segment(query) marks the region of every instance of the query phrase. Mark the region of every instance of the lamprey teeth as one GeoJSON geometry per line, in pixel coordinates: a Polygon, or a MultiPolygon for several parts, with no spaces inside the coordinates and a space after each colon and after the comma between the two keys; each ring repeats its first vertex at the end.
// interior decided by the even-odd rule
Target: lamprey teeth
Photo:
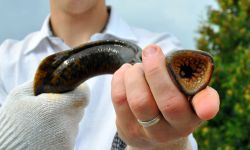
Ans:
{"type": "Polygon", "coordinates": [[[195,94],[206,87],[208,85],[212,75],[214,66],[213,59],[209,53],[203,51],[197,50],[180,50],[172,53],[167,56],[166,59],[167,66],[171,76],[179,89],[187,96],[191,96],[195,94]]]}

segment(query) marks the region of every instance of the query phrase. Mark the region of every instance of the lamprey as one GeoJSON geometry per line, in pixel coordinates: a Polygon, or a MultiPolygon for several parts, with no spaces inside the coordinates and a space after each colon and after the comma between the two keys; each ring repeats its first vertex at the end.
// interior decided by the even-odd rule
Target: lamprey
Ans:
{"type": "MultiPolygon", "coordinates": [[[[133,64],[141,61],[141,48],[135,44],[127,41],[115,40],[106,40],[104,41],[99,41],[87,43],[73,49],[53,54],[45,58],[40,64],[36,72],[34,80],[34,94],[38,95],[42,93],[60,93],[70,91],[74,89],[79,85],[88,79],[95,76],[105,74],[112,74],[121,66],[125,63],[129,63],[133,64]]],[[[166,56],[166,66],[172,78],[179,89],[185,96],[191,96],[203,89],[208,85],[212,75],[214,66],[213,59],[209,53],[198,50],[178,50],[180,51],[175,51],[166,56]]]]}

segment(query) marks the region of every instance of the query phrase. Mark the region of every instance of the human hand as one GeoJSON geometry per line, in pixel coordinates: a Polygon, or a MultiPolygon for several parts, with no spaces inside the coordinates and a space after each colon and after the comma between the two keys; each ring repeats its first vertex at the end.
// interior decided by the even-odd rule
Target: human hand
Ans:
{"type": "Polygon", "coordinates": [[[161,50],[158,46],[152,45],[144,49],[142,55],[142,64],[137,64],[133,65],[125,64],[114,74],[112,82],[112,99],[115,109],[117,117],[116,123],[119,135],[124,142],[129,145],[128,149],[186,149],[191,148],[186,137],[193,132],[200,124],[203,121],[211,119],[216,115],[219,110],[219,97],[217,92],[213,88],[208,87],[194,95],[192,101],[188,101],[186,97],[177,89],[168,73],[165,62],[165,57],[161,50]],[[137,120],[146,121],[151,120],[156,117],[157,116],[161,119],[148,127],[144,127],[139,124],[137,120]]]}
{"type": "Polygon", "coordinates": [[[78,125],[83,116],[83,112],[88,102],[89,96],[89,90],[87,85],[83,84],[73,91],[61,94],[41,94],[37,96],[34,96],[33,91],[33,83],[29,82],[22,85],[13,90],[8,96],[4,104],[0,109],[0,149],[6,149],[4,150],[13,149],[73,149],[78,130],[78,125]]]}

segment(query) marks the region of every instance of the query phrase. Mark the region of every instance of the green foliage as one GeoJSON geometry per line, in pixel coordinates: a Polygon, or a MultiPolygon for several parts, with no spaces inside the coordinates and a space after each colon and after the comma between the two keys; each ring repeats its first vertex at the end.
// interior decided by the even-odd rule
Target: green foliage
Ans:
{"type": "Polygon", "coordinates": [[[204,150],[243,150],[250,149],[250,69],[250,0],[217,0],[218,5],[218,9],[208,8],[208,20],[202,23],[198,30],[200,35],[197,41],[197,48],[210,52],[214,55],[215,63],[215,69],[212,80],[211,85],[213,87],[219,92],[221,103],[220,112],[216,118],[203,124],[194,134],[199,145],[199,149],[204,150]]]}

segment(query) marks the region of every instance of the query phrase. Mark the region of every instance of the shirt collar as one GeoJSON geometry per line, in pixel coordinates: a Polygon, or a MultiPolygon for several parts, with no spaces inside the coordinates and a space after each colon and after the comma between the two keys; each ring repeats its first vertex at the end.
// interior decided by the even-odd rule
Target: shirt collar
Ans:
{"type": "Polygon", "coordinates": [[[47,38],[53,36],[51,30],[50,31],[49,20],[50,16],[48,15],[44,21],[42,26],[40,30],[40,31],[33,33],[25,38],[24,40],[26,40],[26,38],[29,38],[29,42],[26,49],[25,49],[24,53],[26,54],[36,49],[41,42],[47,38]]]}
{"type": "Polygon", "coordinates": [[[101,33],[94,34],[91,38],[91,40],[102,39],[120,39],[127,40],[133,42],[137,42],[138,40],[135,34],[131,28],[116,12],[114,8],[111,8],[109,5],[110,13],[109,20],[104,31],[101,33]]]}
{"type": "Polygon", "coordinates": [[[40,30],[40,34],[41,38],[50,37],[54,36],[53,35],[52,30],[51,32],[50,21],[50,15],[48,15],[45,20],[40,30]]]}
{"type": "MultiPolygon", "coordinates": [[[[106,27],[102,33],[98,33],[94,34],[91,38],[91,41],[101,40],[108,39],[120,39],[127,40],[133,42],[137,42],[138,40],[130,26],[118,15],[114,9],[109,6],[110,12],[110,14],[108,22],[106,26],[106,27]]],[[[52,32],[50,28],[49,22],[50,16],[48,15],[45,20],[40,30],[36,35],[31,38],[28,46],[25,52],[26,53],[28,53],[36,49],[37,46],[44,40],[48,38],[52,38],[53,36],[52,32]]]]}

